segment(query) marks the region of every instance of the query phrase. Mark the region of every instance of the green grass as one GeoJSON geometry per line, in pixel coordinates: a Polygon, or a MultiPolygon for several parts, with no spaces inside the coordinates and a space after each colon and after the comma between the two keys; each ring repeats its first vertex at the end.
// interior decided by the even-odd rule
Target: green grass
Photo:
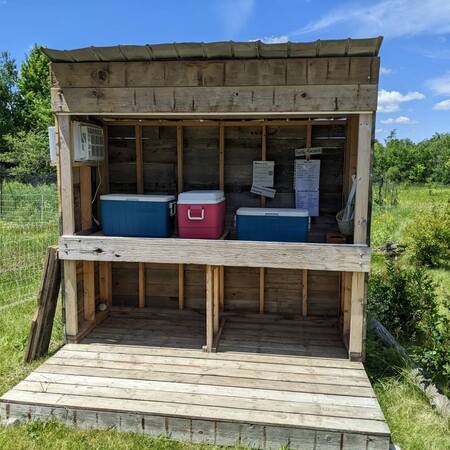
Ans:
{"type": "MultiPolygon", "coordinates": [[[[390,351],[382,347],[369,333],[368,357],[366,367],[392,433],[394,442],[400,445],[403,450],[450,450],[449,421],[435,413],[421,392],[411,385],[403,375],[402,365],[390,351]]],[[[161,450],[171,449],[188,450],[214,449],[214,446],[198,445],[175,442],[165,438],[156,438],[135,434],[93,430],[81,430],[53,422],[45,423],[38,422],[22,424],[11,428],[0,427],[0,449],[11,450],[68,449],[72,450],[95,449],[138,449],[151,448],[161,450]]],[[[396,207],[384,208],[375,205],[372,226],[372,243],[375,248],[388,240],[399,242],[403,241],[405,228],[422,209],[441,204],[450,196],[450,188],[434,187],[401,187],[398,194],[399,203],[396,207]]],[[[26,366],[22,360],[30,323],[35,307],[34,301],[2,310],[0,314],[0,395],[26,377],[42,360],[26,366]]],[[[29,229],[0,224],[0,239],[14,250],[0,254],[0,286],[2,286],[2,278],[8,270],[19,278],[24,276],[19,267],[38,267],[37,272],[23,288],[29,292],[37,289],[44,246],[54,243],[57,228],[55,218],[53,227],[35,224],[29,229]],[[30,249],[21,254],[18,248],[30,249]]],[[[439,283],[440,295],[449,295],[450,272],[437,268],[431,272],[439,283]]],[[[55,351],[63,342],[60,311],[58,311],[50,352],[55,351]]],[[[16,299],[17,291],[0,290],[0,306],[16,299]]],[[[24,217],[41,217],[35,210],[39,204],[37,200],[33,208],[26,207],[24,217]]],[[[375,253],[372,264],[376,268],[383,264],[383,257],[375,253]]],[[[17,188],[29,192],[30,188],[17,188]]]]}

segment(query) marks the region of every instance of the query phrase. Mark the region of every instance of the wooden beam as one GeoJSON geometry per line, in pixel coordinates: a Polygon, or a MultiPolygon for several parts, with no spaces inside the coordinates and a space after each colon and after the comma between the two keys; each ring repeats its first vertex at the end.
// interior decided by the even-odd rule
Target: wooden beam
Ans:
{"type": "Polygon", "coordinates": [[[174,61],[82,62],[74,64],[61,62],[52,63],[54,86],[60,89],[78,87],[90,88],[153,87],[176,87],[180,88],[226,86],[234,87],[241,86],[280,86],[309,84],[313,85],[378,84],[379,56],[354,56],[345,57],[275,58],[210,61],[174,61]]]}
{"type": "MultiPolygon", "coordinates": [[[[302,273],[302,316],[307,318],[308,314],[308,270],[303,268],[302,273]]],[[[308,124],[306,127],[306,140],[305,144],[306,148],[312,148],[312,125],[308,124]]],[[[310,157],[308,155],[307,159],[310,157]]]]}
{"type": "MultiPolygon", "coordinates": [[[[136,176],[137,194],[144,194],[143,162],[142,141],[142,127],[139,125],[135,125],[135,143],[136,165],[136,176]]],[[[140,309],[141,308],[145,307],[146,286],[145,275],[145,264],[141,262],[138,265],[138,284],[139,294],[138,292],[139,299],[138,304],[140,309]]]]}
{"type": "Polygon", "coordinates": [[[111,307],[112,305],[112,271],[111,262],[99,262],[99,294],[100,302],[105,304],[111,307]]]}
{"type": "Polygon", "coordinates": [[[351,313],[351,306],[352,284],[352,273],[346,272],[342,272],[342,294],[343,298],[342,303],[342,332],[344,343],[348,349],[349,346],[350,321],[351,313]]]}
{"type": "MultiPolygon", "coordinates": [[[[176,133],[177,159],[177,189],[178,193],[182,192],[184,188],[184,178],[183,174],[184,164],[184,135],[182,126],[177,126],[176,133]]],[[[184,264],[178,264],[178,301],[180,310],[184,309],[184,305],[185,301],[184,299],[185,293],[184,285],[185,281],[185,275],[184,264]]]]}
{"type": "Polygon", "coordinates": [[[220,269],[218,265],[213,268],[213,278],[214,276],[213,285],[213,304],[214,326],[214,335],[216,335],[219,329],[220,317],[220,302],[219,298],[220,294],[220,269]]]}
{"type": "MultiPolygon", "coordinates": [[[[264,125],[281,127],[286,126],[301,126],[312,125],[319,126],[342,125],[346,125],[347,120],[340,118],[342,114],[341,112],[337,118],[328,120],[321,118],[319,120],[297,119],[287,118],[283,120],[261,118],[257,119],[237,120],[223,120],[219,118],[203,119],[173,119],[169,120],[159,119],[144,119],[140,118],[132,119],[120,119],[116,118],[108,119],[103,119],[106,124],[111,125],[134,126],[138,124],[144,127],[173,127],[177,126],[186,127],[239,127],[252,127],[264,125]]],[[[324,112],[318,116],[324,116],[324,112]]],[[[333,116],[333,112],[328,115],[333,116]]]]}
{"type": "Polygon", "coordinates": [[[139,273],[139,295],[138,304],[139,308],[143,308],[147,305],[145,305],[146,297],[146,289],[145,282],[146,284],[145,269],[145,263],[139,263],[138,267],[139,273]]]}
{"type": "Polygon", "coordinates": [[[56,113],[68,113],[80,115],[93,114],[110,114],[123,115],[131,112],[135,114],[167,113],[174,114],[204,114],[213,112],[214,114],[233,113],[246,114],[280,112],[284,114],[303,113],[312,111],[331,112],[344,112],[375,111],[377,103],[377,85],[370,84],[351,85],[316,85],[276,86],[207,87],[187,87],[173,88],[159,87],[81,88],[52,88],[52,110],[56,113]]]}
{"type": "Polygon", "coordinates": [[[304,269],[303,271],[302,269],[302,315],[303,317],[307,317],[308,313],[308,270],[304,269]]]}
{"type": "Polygon", "coordinates": [[[66,260],[80,260],[182,264],[201,264],[246,267],[259,267],[263,260],[265,267],[334,271],[365,272],[370,271],[370,248],[365,245],[335,244],[303,243],[281,243],[257,241],[219,240],[202,240],[201,245],[197,239],[159,238],[141,238],[102,236],[90,235],[92,236],[62,236],[60,240],[59,258],[66,260]]]}
{"type": "Polygon", "coordinates": [[[93,321],[95,318],[95,278],[94,261],[83,261],[83,294],[84,316],[84,320],[89,321],[93,321]]]}
{"type": "Polygon", "coordinates": [[[363,345],[364,323],[364,310],[365,288],[365,273],[354,272],[352,276],[351,305],[350,326],[349,349],[349,356],[352,361],[361,361],[363,356],[363,345]]]}
{"type": "Polygon", "coordinates": [[[361,244],[365,244],[367,240],[368,206],[370,179],[370,164],[371,152],[372,130],[372,114],[362,114],[359,116],[358,137],[357,160],[357,186],[355,200],[354,239],[354,243],[361,244]]]}
{"type": "Polygon", "coordinates": [[[225,295],[225,284],[224,286],[225,280],[225,270],[224,266],[220,266],[220,296],[219,300],[220,304],[220,311],[224,311],[225,295]]]}
{"type": "MultiPolygon", "coordinates": [[[[62,229],[63,234],[72,235],[75,231],[74,203],[73,184],[72,153],[72,141],[71,116],[57,116],[56,120],[58,141],[57,139],[57,152],[60,180],[59,191],[60,189],[62,229]]],[[[62,292],[64,313],[65,333],[66,340],[72,336],[76,336],[78,332],[77,284],[76,261],[65,261],[63,265],[63,283],[62,292]]]]}
{"type": "Polygon", "coordinates": [[[259,270],[259,313],[263,315],[265,308],[265,269],[266,268],[262,267],[259,270]]]}
{"type": "Polygon", "coordinates": [[[225,164],[225,129],[223,125],[219,125],[219,190],[220,190],[224,191],[225,187],[225,174],[224,170],[225,164]]]}
{"type": "Polygon", "coordinates": [[[179,264],[178,267],[178,305],[180,310],[184,310],[185,294],[184,289],[185,277],[184,264],[179,264]]]}
{"type": "MultiPolygon", "coordinates": [[[[99,262],[99,294],[100,302],[112,307],[112,266],[111,262],[99,262]]],[[[109,178],[109,149],[108,130],[108,126],[103,126],[104,140],[104,158],[100,168],[101,180],[100,189],[100,193],[105,194],[110,193],[109,178]]],[[[98,216],[101,220],[100,208],[98,208],[98,216]]],[[[98,206],[100,202],[98,198],[98,206]]]]}
{"type": "Polygon", "coordinates": [[[177,185],[178,193],[182,192],[184,188],[183,168],[184,164],[184,144],[183,129],[181,126],[177,126],[176,142],[177,144],[177,185]]]}
{"type": "Polygon", "coordinates": [[[213,268],[211,265],[207,265],[206,268],[206,344],[205,349],[208,353],[212,351],[214,336],[214,298],[213,300],[214,292],[214,283],[213,268]]]}

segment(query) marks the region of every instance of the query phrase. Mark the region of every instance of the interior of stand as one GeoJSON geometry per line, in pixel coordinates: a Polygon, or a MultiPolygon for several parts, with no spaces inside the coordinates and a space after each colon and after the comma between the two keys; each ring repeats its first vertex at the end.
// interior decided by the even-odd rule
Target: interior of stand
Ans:
{"type": "MultiPolygon", "coordinates": [[[[357,128],[356,115],[331,119],[293,119],[289,121],[153,121],[104,118],[102,122],[107,138],[107,162],[101,166],[75,167],[74,187],[76,232],[86,230],[87,226],[83,224],[83,171],[90,171],[90,199],[94,199],[92,225],[99,217],[98,198],[101,193],[144,194],[176,194],[183,191],[198,189],[224,189],[227,204],[226,225],[226,239],[235,239],[234,216],[238,207],[295,208],[294,173],[295,148],[321,147],[323,154],[310,156],[321,160],[319,217],[312,217],[308,242],[326,242],[326,234],[338,231],[335,215],[343,207],[356,166],[356,145],[354,133],[357,128]],[[251,193],[253,160],[275,161],[274,187],[277,193],[274,199],[265,199],[251,193]]],[[[288,269],[237,267],[224,267],[221,306],[223,313],[262,313],[279,315],[285,318],[313,318],[332,319],[321,326],[332,329],[342,328],[344,306],[341,291],[345,286],[344,274],[336,271],[311,271],[288,269]]],[[[148,308],[154,311],[183,309],[200,312],[204,316],[206,300],[206,266],[196,265],[112,262],[111,266],[112,288],[112,308],[148,308]],[[180,305],[180,290],[183,290],[183,301],[180,305]]],[[[82,303],[84,294],[83,277],[78,277],[78,297],[82,303]]],[[[99,263],[88,263],[93,265],[97,287],[100,282],[99,263]]],[[[86,316],[80,303],[78,320],[82,323],[86,316]]],[[[81,261],[77,266],[80,274],[85,272],[81,261]]],[[[96,290],[96,304],[100,301],[96,290]]]]}

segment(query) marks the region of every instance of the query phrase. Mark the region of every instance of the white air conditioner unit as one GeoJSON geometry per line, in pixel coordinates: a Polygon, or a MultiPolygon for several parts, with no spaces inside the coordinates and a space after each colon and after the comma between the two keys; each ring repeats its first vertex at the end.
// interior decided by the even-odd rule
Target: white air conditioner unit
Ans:
{"type": "Polygon", "coordinates": [[[73,131],[74,153],[74,161],[81,162],[102,161],[104,158],[104,143],[103,128],[95,125],[79,122],[73,122],[73,131]]]}

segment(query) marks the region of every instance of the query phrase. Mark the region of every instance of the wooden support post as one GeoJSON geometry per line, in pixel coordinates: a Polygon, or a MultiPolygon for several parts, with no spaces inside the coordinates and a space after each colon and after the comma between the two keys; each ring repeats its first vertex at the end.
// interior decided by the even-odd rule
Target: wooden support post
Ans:
{"type": "Polygon", "coordinates": [[[179,309],[182,310],[184,309],[184,304],[185,296],[184,289],[185,277],[184,264],[179,264],[178,267],[178,299],[179,309]]]}
{"type": "Polygon", "coordinates": [[[352,276],[351,307],[350,329],[349,348],[349,355],[351,360],[360,361],[362,360],[363,350],[364,316],[365,282],[365,273],[359,272],[354,272],[352,276]]]}
{"type": "Polygon", "coordinates": [[[219,266],[215,266],[213,270],[213,304],[214,326],[214,335],[216,335],[219,329],[220,317],[220,302],[219,298],[220,294],[220,270],[219,266]]]}
{"type": "Polygon", "coordinates": [[[263,315],[265,308],[265,269],[266,268],[262,267],[259,270],[259,313],[263,315]]]}
{"type": "Polygon", "coordinates": [[[205,349],[208,353],[212,351],[214,336],[214,306],[213,304],[214,286],[213,266],[207,265],[206,268],[206,344],[205,349]]]}
{"type": "Polygon", "coordinates": [[[367,234],[368,204],[370,180],[370,167],[371,151],[372,129],[372,114],[360,114],[359,118],[358,135],[357,162],[357,186],[355,199],[354,228],[354,244],[366,244],[367,240],[367,234]]]}
{"type": "Polygon", "coordinates": [[[224,191],[225,181],[225,174],[224,170],[225,162],[225,129],[222,123],[219,127],[219,189],[223,191],[224,191]]]}
{"type": "MultiPolygon", "coordinates": [[[[267,158],[267,129],[266,125],[262,125],[262,131],[261,152],[261,160],[266,162],[267,158]]],[[[266,198],[262,196],[261,197],[261,207],[265,208],[266,204],[266,198]]]]}
{"type": "MultiPolygon", "coordinates": [[[[144,190],[143,165],[142,138],[142,127],[139,125],[135,125],[135,139],[136,161],[136,176],[137,194],[143,194],[144,190]]],[[[138,284],[139,288],[139,298],[138,302],[139,308],[145,307],[146,286],[145,275],[145,263],[140,262],[138,265],[139,280],[138,284]]]]}
{"type": "Polygon", "coordinates": [[[308,272],[305,268],[303,271],[302,269],[302,315],[303,317],[307,317],[308,313],[308,272]]]}
{"type": "MultiPolygon", "coordinates": [[[[182,193],[184,186],[183,170],[184,160],[184,144],[183,127],[179,125],[176,130],[177,161],[177,189],[178,193],[182,193]]],[[[185,298],[185,288],[184,290],[185,275],[184,264],[178,264],[178,278],[179,282],[178,297],[179,308],[180,310],[184,309],[185,298]]]]}
{"type": "Polygon", "coordinates": [[[109,306],[112,306],[112,271],[111,262],[99,262],[99,292],[100,302],[104,303],[109,306]]]}
{"type": "MultiPolygon", "coordinates": [[[[372,134],[372,114],[359,114],[357,159],[357,186],[355,199],[354,240],[354,244],[365,244],[367,241],[368,205],[370,181],[370,166],[372,134]]],[[[352,274],[351,308],[350,327],[349,350],[350,359],[355,360],[362,360],[363,356],[363,345],[365,321],[365,299],[366,295],[365,288],[365,273],[357,272],[352,274]]]]}
{"type": "Polygon", "coordinates": [[[349,347],[350,319],[351,309],[352,276],[352,273],[348,272],[343,272],[342,275],[342,329],[343,341],[347,348],[349,347]]]}
{"type": "MultiPolygon", "coordinates": [[[[86,230],[92,228],[92,168],[89,166],[80,166],[79,170],[80,176],[80,195],[81,217],[81,226],[82,230],[86,230]]],[[[95,318],[95,311],[96,307],[95,302],[95,267],[93,261],[83,261],[83,290],[84,320],[89,321],[93,321],[95,318]]]]}
{"type": "Polygon", "coordinates": [[[225,282],[224,273],[224,266],[220,266],[219,270],[220,272],[220,291],[219,295],[220,311],[222,312],[224,311],[225,291],[224,280],[225,282]]]}
{"type": "MultiPolygon", "coordinates": [[[[72,143],[71,120],[70,116],[57,116],[56,120],[58,132],[57,151],[60,179],[60,187],[62,222],[62,233],[65,235],[72,235],[75,231],[73,181],[72,158],[72,143]]],[[[76,261],[64,261],[63,268],[63,288],[62,290],[65,319],[65,333],[66,339],[77,335],[78,331],[77,296],[76,261]]]]}
{"type": "MultiPolygon", "coordinates": [[[[110,307],[112,306],[112,266],[111,262],[99,262],[99,294],[100,302],[104,303],[110,307]]],[[[104,158],[100,170],[101,178],[100,193],[106,194],[110,192],[109,183],[109,167],[108,134],[108,126],[103,126],[104,140],[104,158]]],[[[100,217],[100,210],[97,215],[100,217]]],[[[97,205],[100,205],[99,200],[97,205]]]]}
{"type": "MultiPolygon", "coordinates": [[[[302,272],[302,317],[308,317],[308,269],[303,269],[302,272]]],[[[306,127],[306,139],[305,148],[312,148],[312,125],[308,124],[306,127]]],[[[309,159],[309,156],[306,158],[309,159]]]]}

